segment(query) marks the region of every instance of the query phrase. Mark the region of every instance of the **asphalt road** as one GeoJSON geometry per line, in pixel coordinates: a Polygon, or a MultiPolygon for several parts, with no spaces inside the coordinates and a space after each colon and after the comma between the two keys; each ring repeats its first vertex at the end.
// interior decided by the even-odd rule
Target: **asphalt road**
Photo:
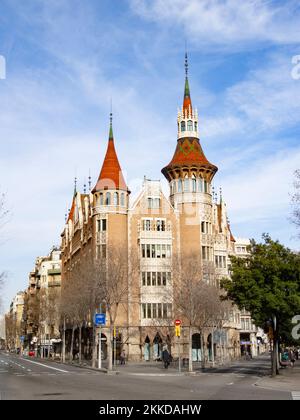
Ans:
{"type": "Polygon", "coordinates": [[[48,361],[27,358],[0,352],[0,400],[35,400],[39,399],[46,400],[168,400],[237,400],[241,399],[270,400],[289,400],[293,398],[290,392],[264,389],[254,385],[264,373],[267,365],[266,360],[252,360],[247,362],[237,363],[231,367],[215,371],[211,369],[193,376],[171,374],[171,371],[164,376],[160,375],[143,373],[140,369],[138,374],[124,369],[119,375],[109,375],[95,371],[48,361]]]}

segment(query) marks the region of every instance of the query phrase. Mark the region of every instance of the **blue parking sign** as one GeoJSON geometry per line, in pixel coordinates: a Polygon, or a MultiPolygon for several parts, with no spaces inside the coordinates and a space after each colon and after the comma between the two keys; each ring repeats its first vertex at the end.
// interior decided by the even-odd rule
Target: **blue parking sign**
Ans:
{"type": "Polygon", "coordinates": [[[99,314],[95,314],[94,319],[94,324],[97,326],[101,325],[105,325],[106,321],[106,314],[102,313],[97,313],[99,314]]]}

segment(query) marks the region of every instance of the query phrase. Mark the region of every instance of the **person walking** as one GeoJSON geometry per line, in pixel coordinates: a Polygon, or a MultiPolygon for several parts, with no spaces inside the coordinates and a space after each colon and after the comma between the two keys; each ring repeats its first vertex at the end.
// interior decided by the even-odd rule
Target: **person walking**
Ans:
{"type": "Polygon", "coordinates": [[[162,354],[162,361],[163,359],[165,370],[166,368],[167,370],[170,363],[170,355],[168,351],[167,347],[164,347],[162,354]]]}
{"type": "Polygon", "coordinates": [[[291,367],[294,367],[295,359],[294,351],[291,349],[289,352],[289,356],[291,367]]]}
{"type": "Polygon", "coordinates": [[[124,349],[123,349],[120,355],[120,364],[123,365],[123,364],[125,365],[126,356],[125,351],[124,349]]]}

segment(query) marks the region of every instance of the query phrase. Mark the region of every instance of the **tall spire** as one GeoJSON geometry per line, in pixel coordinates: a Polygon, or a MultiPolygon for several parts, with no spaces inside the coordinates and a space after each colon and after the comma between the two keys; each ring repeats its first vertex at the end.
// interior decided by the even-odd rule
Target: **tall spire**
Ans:
{"type": "Polygon", "coordinates": [[[112,124],[112,112],[110,112],[110,123],[108,144],[106,153],[100,174],[96,185],[92,191],[93,193],[104,189],[119,189],[128,191],[122,172],[121,166],[120,166],[115,148],[112,124]]]}
{"type": "Polygon", "coordinates": [[[183,111],[189,113],[187,114],[191,114],[192,112],[192,104],[190,95],[190,91],[188,79],[188,59],[187,52],[185,52],[185,83],[184,94],[183,107],[183,111]]]}

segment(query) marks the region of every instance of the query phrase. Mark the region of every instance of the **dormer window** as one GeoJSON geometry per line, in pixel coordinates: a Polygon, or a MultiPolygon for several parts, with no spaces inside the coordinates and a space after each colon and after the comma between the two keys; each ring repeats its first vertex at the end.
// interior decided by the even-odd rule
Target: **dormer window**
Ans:
{"type": "Polygon", "coordinates": [[[193,122],[190,120],[188,120],[187,125],[187,130],[189,131],[193,131],[193,122]]]}
{"type": "Polygon", "coordinates": [[[182,121],[181,124],[181,131],[185,131],[186,129],[185,121],[182,121]]]}

